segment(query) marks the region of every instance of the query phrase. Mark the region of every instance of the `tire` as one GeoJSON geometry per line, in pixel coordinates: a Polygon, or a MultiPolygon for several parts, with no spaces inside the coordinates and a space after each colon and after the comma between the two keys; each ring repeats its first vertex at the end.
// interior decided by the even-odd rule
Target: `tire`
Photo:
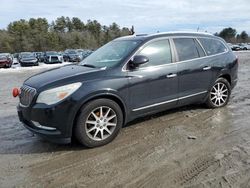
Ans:
{"type": "Polygon", "coordinates": [[[231,87],[229,83],[226,79],[222,78],[218,78],[215,82],[211,89],[210,89],[206,102],[207,107],[210,108],[217,108],[224,107],[228,103],[231,93],[231,87]],[[219,92],[218,90],[219,87],[219,92]]]}
{"type": "Polygon", "coordinates": [[[107,99],[96,99],[98,100],[91,101],[82,107],[76,124],[75,130],[75,136],[78,141],[82,144],[90,148],[104,145],[112,141],[116,137],[120,130],[123,124],[123,114],[121,109],[119,105],[115,102],[111,100],[107,99]]]}

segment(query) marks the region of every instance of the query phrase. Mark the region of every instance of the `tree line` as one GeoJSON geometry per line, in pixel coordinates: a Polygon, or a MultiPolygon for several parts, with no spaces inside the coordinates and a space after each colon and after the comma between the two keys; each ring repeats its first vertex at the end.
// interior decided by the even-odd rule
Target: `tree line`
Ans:
{"type": "Polygon", "coordinates": [[[239,34],[238,35],[236,29],[229,27],[227,28],[221,29],[223,30],[218,33],[213,34],[222,38],[228,42],[233,43],[245,43],[250,42],[250,40],[249,36],[246,31],[243,31],[239,34]]]}
{"type": "Polygon", "coordinates": [[[113,23],[110,26],[102,25],[96,20],[88,20],[85,24],[83,21],[76,17],[71,18],[62,16],[58,18],[50,23],[48,21],[46,18],[31,18],[27,20],[22,19],[11,23],[7,26],[7,29],[0,30],[0,52],[8,52],[15,53],[13,52],[32,51],[46,51],[51,50],[62,51],[69,48],[95,49],[108,42],[118,37],[133,34],[133,27],[130,29],[126,27],[120,28],[119,24],[113,23]]]}
{"type": "MultiPolygon", "coordinates": [[[[80,19],[76,17],[71,18],[62,16],[58,18],[50,23],[48,21],[46,18],[31,18],[28,20],[20,19],[22,20],[15,21],[9,24],[6,29],[0,30],[0,52],[10,52],[12,53],[26,51],[48,51],[50,50],[63,51],[68,48],[80,48],[95,49],[112,40],[115,38],[132,34],[134,34],[134,30],[133,25],[131,29],[126,27],[121,28],[118,24],[114,23],[108,26],[102,25],[96,20],[89,20],[85,23],[80,19]]],[[[223,38],[228,42],[235,43],[246,42],[250,42],[250,39],[246,31],[242,31],[239,35],[235,28],[228,27],[219,32],[214,34],[223,38]]]]}

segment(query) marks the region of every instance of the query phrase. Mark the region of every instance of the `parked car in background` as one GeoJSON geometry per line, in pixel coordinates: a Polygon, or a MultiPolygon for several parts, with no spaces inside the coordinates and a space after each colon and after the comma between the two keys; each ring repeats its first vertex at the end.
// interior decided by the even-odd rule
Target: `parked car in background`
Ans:
{"type": "Polygon", "coordinates": [[[65,50],[63,57],[64,61],[75,62],[80,62],[83,58],[82,54],[77,51],[78,50],[68,49],[70,50],[65,50]]]}
{"type": "Polygon", "coordinates": [[[14,53],[13,56],[14,58],[18,59],[19,55],[19,53],[14,53]]]}
{"type": "Polygon", "coordinates": [[[35,53],[29,52],[21,52],[19,55],[19,62],[22,67],[25,66],[37,66],[39,65],[38,60],[35,53]]]}
{"type": "Polygon", "coordinates": [[[48,51],[44,53],[44,63],[48,64],[61,63],[63,62],[63,58],[58,52],[54,51],[48,51]]]}
{"type": "Polygon", "coordinates": [[[44,52],[35,52],[37,58],[39,62],[44,62],[44,52]]]}
{"type": "Polygon", "coordinates": [[[241,43],[239,44],[238,44],[242,51],[243,50],[250,50],[250,44],[245,43],[241,43]]]}
{"type": "Polygon", "coordinates": [[[163,33],[141,36],[136,35],[118,38],[101,47],[77,65],[66,66],[35,75],[26,80],[21,88],[20,101],[18,108],[18,114],[25,127],[35,133],[55,142],[64,143],[69,143],[72,137],[76,137],[80,143],[89,147],[97,147],[111,142],[117,135],[122,126],[136,118],[173,108],[196,103],[204,103],[210,108],[219,108],[227,105],[232,90],[237,83],[238,61],[236,55],[232,52],[223,39],[212,35],[200,33],[178,33],[163,33]]]}
{"type": "Polygon", "coordinates": [[[13,58],[10,53],[0,53],[0,68],[10,68],[12,66],[13,62],[13,58]]]}
{"type": "Polygon", "coordinates": [[[241,50],[241,47],[237,44],[235,44],[231,46],[231,48],[233,51],[237,51],[241,50]]]}
{"type": "Polygon", "coordinates": [[[81,55],[82,53],[82,60],[89,56],[92,52],[93,54],[93,51],[91,50],[82,50],[81,55]]]}

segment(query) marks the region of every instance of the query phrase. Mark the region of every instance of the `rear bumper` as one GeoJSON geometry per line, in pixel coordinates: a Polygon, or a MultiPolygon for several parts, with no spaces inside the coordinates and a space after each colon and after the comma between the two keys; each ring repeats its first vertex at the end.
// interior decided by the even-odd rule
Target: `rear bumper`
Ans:
{"type": "Polygon", "coordinates": [[[64,122],[67,122],[67,117],[63,117],[62,115],[60,119],[58,119],[58,114],[52,109],[47,109],[43,107],[41,107],[29,108],[18,105],[17,108],[18,115],[19,119],[27,129],[36,134],[52,142],[62,144],[66,144],[71,142],[71,133],[69,133],[67,124],[64,122]]]}

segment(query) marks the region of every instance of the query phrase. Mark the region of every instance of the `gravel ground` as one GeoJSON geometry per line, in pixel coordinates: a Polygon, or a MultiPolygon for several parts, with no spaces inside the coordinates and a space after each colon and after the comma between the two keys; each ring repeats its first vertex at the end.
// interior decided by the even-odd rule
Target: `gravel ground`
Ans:
{"type": "Polygon", "coordinates": [[[0,105],[0,187],[103,187],[224,187],[250,187],[250,66],[250,53],[237,53],[240,60],[239,75],[239,81],[231,96],[231,100],[225,108],[211,110],[198,105],[175,109],[134,121],[124,127],[116,139],[111,143],[102,147],[91,149],[87,149],[75,143],[67,145],[56,145],[43,140],[26,130],[18,120],[15,107],[19,101],[11,96],[12,87],[20,86],[27,77],[41,71],[42,69],[12,72],[0,72],[0,94],[1,98],[0,105]]]}

